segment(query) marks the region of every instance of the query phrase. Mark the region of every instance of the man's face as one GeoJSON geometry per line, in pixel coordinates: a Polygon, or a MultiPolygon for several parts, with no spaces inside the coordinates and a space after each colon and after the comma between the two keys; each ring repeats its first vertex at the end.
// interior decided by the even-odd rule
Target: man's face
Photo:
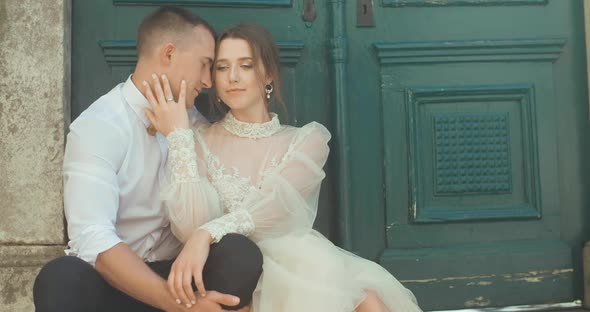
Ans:
{"type": "Polygon", "coordinates": [[[211,68],[214,57],[215,43],[211,34],[203,27],[198,26],[194,28],[192,36],[186,38],[186,45],[183,49],[179,49],[173,54],[171,65],[167,74],[170,81],[173,94],[177,101],[180,90],[180,82],[184,79],[186,82],[186,101],[187,109],[193,106],[195,99],[202,90],[211,87],[211,68]]]}

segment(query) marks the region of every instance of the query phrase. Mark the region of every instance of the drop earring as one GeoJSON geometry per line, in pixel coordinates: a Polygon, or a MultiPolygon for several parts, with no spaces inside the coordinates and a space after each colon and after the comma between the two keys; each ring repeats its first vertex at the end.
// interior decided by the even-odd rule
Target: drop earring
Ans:
{"type": "Polygon", "coordinates": [[[272,93],[274,89],[272,85],[271,84],[267,84],[265,87],[266,98],[269,100],[270,100],[271,93],[272,93]]]}

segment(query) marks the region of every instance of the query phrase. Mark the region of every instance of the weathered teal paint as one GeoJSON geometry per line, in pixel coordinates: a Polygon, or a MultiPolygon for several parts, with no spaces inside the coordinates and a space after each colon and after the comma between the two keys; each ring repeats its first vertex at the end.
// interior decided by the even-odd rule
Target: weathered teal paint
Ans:
{"type": "Polygon", "coordinates": [[[568,38],[539,38],[537,39],[520,39],[486,40],[436,41],[414,42],[379,42],[374,44],[380,64],[433,64],[479,62],[518,61],[548,61],[553,62],[557,60],[568,38]]]}
{"type": "Polygon", "coordinates": [[[537,104],[534,99],[534,85],[509,85],[432,88],[410,88],[406,90],[406,101],[409,125],[409,152],[411,193],[410,198],[410,218],[413,222],[420,223],[477,220],[512,219],[528,219],[541,217],[541,198],[540,193],[538,156],[536,109],[537,104]],[[515,102],[514,112],[499,111],[493,112],[438,113],[431,115],[421,107],[428,105],[443,105],[451,103],[458,105],[462,103],[486,103],[515,102]],[[513,167],[518,165],[514,159],[514,153],[530,155],[523,168],[522,175],[525,181],[525,186],[515,187],[518,181],[513,181],[513,167]],[[511,146],[512,127],[519,124],[523,127],[521,138],[523,151],[515,150],[511,146]],[[487,201],[491,204],[467,206],[457,201],[468,196],[477,196],[478,201],[487,201]],[[524,202],[508,200],[494,205],[494,199],[499,196],[504,197],[520,192],[524,202]],[[519,114],[519,121],[510,120],[510,113],[519,114]],[[428,196],[436,196],[441,199],[429,201],[428,196]],[[432,167],[424,167],[425,163],[432,167]]]}
{"type": "Polygon", "coordinates": [[[338,236],[341,246],[349,250],[353,250],[352,241],[351,198],[352,192],[350,181],[350,163],[349,120],[347,102],[346,82],[348,78],[346,65],[348,44],[346,36],[345,11],[345,0],[330,0],[326,2],[330,8],[331,24],[331,32],[328,44],[329,61],[330,63],[331,91],[333,99],[332,104],[334,108],[335,130],[334,142],[332,145],[336,145],[336,180],[338,185],[337,192],[338,203],[337,207],[338,236]]]}
{"type": "MultiPolygon", "coordinates": [[[[111,66],[119,66],[134,67],[137,61],[136,40],[99,40],[98,45],[102,48],[105,61],[111,66]]],[[[279,54],[281,65],[286,66],[295,66],[301,57],[304,47],[304,43],[300,41],[278,41],[277,45],[279,49],[279,54]]]]}
{"type": "Polygon", "coordinates": [[[253,8],[262,7],[266,7],[270,8],[275,7],[292,7],[292,0],[113,0],[113,5],[124,6],[159,6],[168,5],[187,6],[210,7],[227,7],[231,8],[244,7],[253,8]]]}
{"type": "Polygon", "coordinates": [[[534,5],[546,5],[549,0],[381,0],[383,7],[434,7],[457,6],[511,6],[534,5]]]}
{"type": "MultiPolygon", "coordinates": [[[[588,173],[586,164],[578,157],[588,157],[588,120],[569,114],[576,121],[570,126],[561,115],[565,111],[587,111],[580,1],[417,1],[382,1],[375,11],[375,28],[348,28],[349,54],[348,110],[350,114],[353,240],[353,249],[366,257],[375,259],[414,290],[425,309],[445,309],[570,301],[581,296],[579,253],[586,221],[573,219],[581,214],[590,220],[586,210],[588,181],[579,177],[588,173]],[[577,177],[574,187],[562,170],[577,177]],[[575,153],[562,150],[564,145],[574,149],[575,153]],[[521,280],[503,277],[521,275],[521,280]]],[[[348,7],[347,26],[354,25],[356,11],[348,7]]]]}

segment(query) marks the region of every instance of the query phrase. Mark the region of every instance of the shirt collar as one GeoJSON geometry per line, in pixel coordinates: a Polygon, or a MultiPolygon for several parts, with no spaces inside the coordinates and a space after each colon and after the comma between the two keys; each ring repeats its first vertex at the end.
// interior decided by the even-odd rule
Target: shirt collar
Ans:
{"type": "Polygon", "coordinates": [[[134,84],[131,78],[132,76],[130,75],[124,84],[122,89],[122,93],[125,100],[147,128],[151,123],[147,117],[143,109],[146,108],[150,108],[150,104],[146,98],[134,84]]]}

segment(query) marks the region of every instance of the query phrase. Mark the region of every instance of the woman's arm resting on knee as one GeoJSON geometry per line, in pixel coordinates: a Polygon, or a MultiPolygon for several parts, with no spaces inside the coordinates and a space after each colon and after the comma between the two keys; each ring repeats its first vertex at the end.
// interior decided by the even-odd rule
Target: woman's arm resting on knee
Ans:
{"type": "MultiPolygon", "coordinates": [[[[124,243],[119,243],[112,248],[102,253],[97,257],[96,266],[97,271],[114,287],[140,301],[168,312],[190,311],[185,306],[176,302],[168,290],[166,281],[154,272],[124,243]]],[[[220,304],[229,305],[236,304],[233,300],[234,296],[212,292],[208,292],[207,297],[197,299],[200,312],[222,312],[220,304]]]]}

